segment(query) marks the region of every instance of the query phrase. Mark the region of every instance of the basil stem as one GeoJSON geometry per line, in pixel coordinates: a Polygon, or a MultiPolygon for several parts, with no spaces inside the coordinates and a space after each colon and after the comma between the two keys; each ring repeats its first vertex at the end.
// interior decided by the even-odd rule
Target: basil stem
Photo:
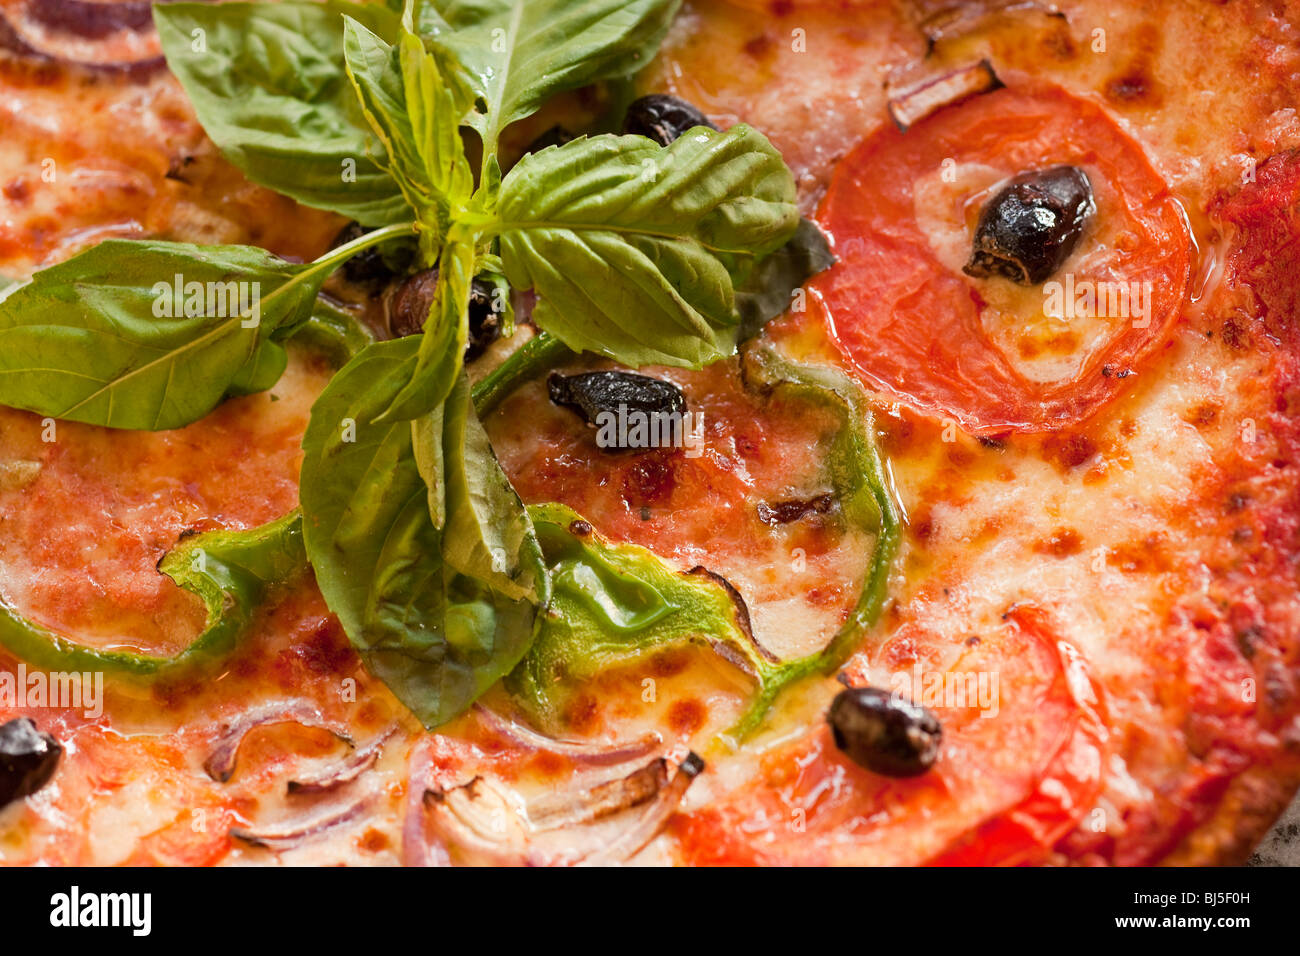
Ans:
{"type": "Polygon", "coordinates": [[[362,251],[366,249],[394,239],[403,238],[417,235],[418,228],[414,221],[390,225],[375,229],[329,251],[312,262],[310,272],[313,274],[320,270],[316,267],[324,268],[331,272],[362,251]]]}
{"type": "Polygon", "coordinates": [[[485,417],[518,387],[571,357],[575,354],[558,339],[546,332],[541,332],[519,348],[491,372],[475,385],[472,392],[476,410],[481,418],[485,417]]]}

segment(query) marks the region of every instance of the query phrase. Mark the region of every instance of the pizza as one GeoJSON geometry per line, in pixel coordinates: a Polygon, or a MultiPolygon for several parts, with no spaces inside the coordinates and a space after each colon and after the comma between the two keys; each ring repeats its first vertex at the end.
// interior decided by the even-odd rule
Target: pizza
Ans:
{"type": "Polygon", "coordinates": [[[11,865],[1226,865],[1246,859],[1300,785],[1300,145],[1298,13],[1285,4],[828,0],[287,0],[264,3],[2,0],[0,16],[0,862],[11,865]]]}

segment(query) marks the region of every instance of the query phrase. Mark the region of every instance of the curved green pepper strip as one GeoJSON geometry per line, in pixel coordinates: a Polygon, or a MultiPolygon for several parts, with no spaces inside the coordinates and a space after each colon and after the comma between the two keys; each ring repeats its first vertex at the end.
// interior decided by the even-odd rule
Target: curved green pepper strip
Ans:
{"type": "Polygon", "coordinates": [[[775,662],[752,638],[746,609],[718,579],[701,569],[683,574],[651,551],[633,544],[609,542],[577,513],[563,504],[549,503],[528,508],[551,578],[551,600],[531,649],[506,680],[507,687],[541,727],[555,727],[558,714],[555,691],[566,680],[586,680],[609,668],[632,662],[646,652],[672,645],[707,643],[733,663],[754,676],[775,662]]]}
{"type": "MultiPolygon", "coordinates": [[[[215,660],[232,651],[270,589],[306,566],[299,510],[262,526],[245,530],[219,530],[186,537],[158,563],[158,570],[204,601],[207,613],[204,629],[193,642],[174,656],[156,656],[127,651],[101,650],[77,643],[21,616],[12,608],[0,601],[0,644],[27,663],[50,670],[71,671],[98,670],[127,676],[148,677],[198,662],[215,660]]],[[[326,355],[339,366],[375,339],[371,333],[350,314],[319,297],[311,319],[294,332],[293,339],[326,355]]]]}
{"type": "Polygon", "coordinates": [[[291,340],[322,353],[337,367],[341,367],[368,345],[376,341],[374,334],[351,313],[320,296],[309,320],[294,331],[291,340]]]}
{"type": "Polygon", "coordinates": [[[826,647],[815,655],[779,662],[753,640],[746,615],[722,583],[708,575],[681,574],[649,550],[630,544],[612,544],[601,537],[577,514],[559,503],[529,507],[552,577],[552,601],[533,649],[507,679],[508,688],[542,725],[553,725],[556,717],[555,691],[565,680],[581,680],[670,644],[704,641],[755,678],[759,688],[748,710],[728,734],[741,738],[758,727],[782,690],[808,675],[834,672],[852,653],[879,615],[887,595],[888,577],[899,539],[899,516],[882,462],[871,436],[871,416],[855,383],[833,369],[796,365],[767,350],[749,348],[741,366],[747,386],[767,392],[780,389],[838,405],[845,425],[838,430],[829,458],[830,477],[846,522],[875,534],[875,546],[856,605],[826,647]]]}
{"type": "Polygon", "coordinates": [[[72,642],[0,605],[0,643],[25,662],[53,671],[104,671],[122,675],[146,677],[200,661],[216,659],[232,651],[271,587],[305,566],[300,513],[296,510],[279,519],[250,530],[232,531],[221,530],[188,536],[159,562],[158,569],[173,579],[177,585],[201,597],[207,609],[207,623],[198,638],[175,656],[163,657],[124,651],[100,650],[72,642]]]}
{"type": "Polygon", "coordinates": [[[889,577],[900,540],[901,524],[898,507],[891,492],[891,484],[872,435],[874,419],[858,386],[842,372],[829,367],[814,367],[791,362],[765,347],[748,349],[743,357],[742,373],[747,385],[765,390],[779,388],[820,397],[832,396],[841,405],[845,426],[838,433],[831,454],[832,481],[844,513],[854,525],[875,530],[876,541],[858,600],[848,617],[824,649],[816,654],[767,666],[760,670],[760,691],[748,710],[729,733],[739,739],[758,727],[782,689],[811,674],[833,674],[853,654],[867,630],[874,625],[887,599],[889,577]]]}

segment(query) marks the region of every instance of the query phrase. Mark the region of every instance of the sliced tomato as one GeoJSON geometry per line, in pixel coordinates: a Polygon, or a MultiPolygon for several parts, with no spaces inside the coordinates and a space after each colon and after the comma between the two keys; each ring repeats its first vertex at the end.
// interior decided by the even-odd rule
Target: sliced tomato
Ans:
{"type": "Polygon", "coordinates": [[[930,865],[959,866],[1012,865],[1034,861],[1069,833],[1090,809],[1100,789],[1102,777],[1102,756],[1108,731],[1099,712],[1100,696],[1088,673],[1086,661],[1072,645],[1054,639],[1047,630],[1043,616],[1030,608],[1014,615],[1018,626],[1047,646],[1056,645],[1065,692],[1074,705],[1074,712],[1061,728],[1060,743],[1030,793],[1012,807],[986,821],[952,843],[944,852],[926,862],[930,865]]]}
{"type": "Polygon", "coordinates": [[[1043,615],[1031,607],[1011,613],[1007,626],[970,647],[953,648],[913,627],[903,628],[874,656],[880,664],[863,670],[878,685],[909,669],[899,657],[915,657],[922,677],[909,696],[925,704],[941,719],[944,737],[940,758],[933,769],[920,777],[898,780],[875,775],[856,766],[834,746],[827,729],[819,727],[802,740],[764,756],[759,785],[746,786],[704,809],[678,817],[673,826],[683,855],[696,864],[762,864],[1007,865],[1042,861],[1058,841],[1081,823],[1100,791],[1107,733],[1098,689],[1089,677],[1085,660],[1068,644],[1053,636],[1043,615]],[[956,699],[957,690],[982,674],[997,691],[989,700],[956,699]],[[926,680],[947,678],[949,690],[927,689],[926,680]]]}
{"type": "Polygon", "coordinates": [[[1182,210],[1141,149],[1099,106],[1054,87],[1007,87],[942,110],[903,132],[887,124],[860,143],[838,166],[817,218],[834,239],[839,262],[814,284],[830,314],[833,332],[846,358],[868,384],[925,413],[951,417],[973,434],[1055,430],[1081,422],[1109,402],[1166,338],[1185,298],[1190,278],[1190,238],[1182,210]],[[1117,238],[1102,273],[1107,282],[1149,284],[1150,300],[1140,321],[1116,318],[1099,340],[1094,336],[1067,373],[1057,378],[1029,377],[1006,348],[994,341],[985,322],[987,284],[1005,279],[975,280],[941,258],[919,220],[914,187],[919,177],[977,168],[1012,175],[1062,164],[1083,167],[1107,201],[1094,220],[1117,238]]]}

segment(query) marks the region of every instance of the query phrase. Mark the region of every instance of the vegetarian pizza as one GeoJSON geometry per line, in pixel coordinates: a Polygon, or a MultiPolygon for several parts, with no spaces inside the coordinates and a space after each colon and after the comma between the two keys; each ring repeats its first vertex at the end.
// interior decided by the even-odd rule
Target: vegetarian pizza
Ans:
{"type": "Polygon", "coordinates": [[[13,865],[488,864],[934,865],[1236,863],[1247,856],[1300,784],[1300,237],[1300,18],[1287,4],[822,0],[298,0],[258,3],[2,0],[0,26],[0,862],[13,865]]]}

